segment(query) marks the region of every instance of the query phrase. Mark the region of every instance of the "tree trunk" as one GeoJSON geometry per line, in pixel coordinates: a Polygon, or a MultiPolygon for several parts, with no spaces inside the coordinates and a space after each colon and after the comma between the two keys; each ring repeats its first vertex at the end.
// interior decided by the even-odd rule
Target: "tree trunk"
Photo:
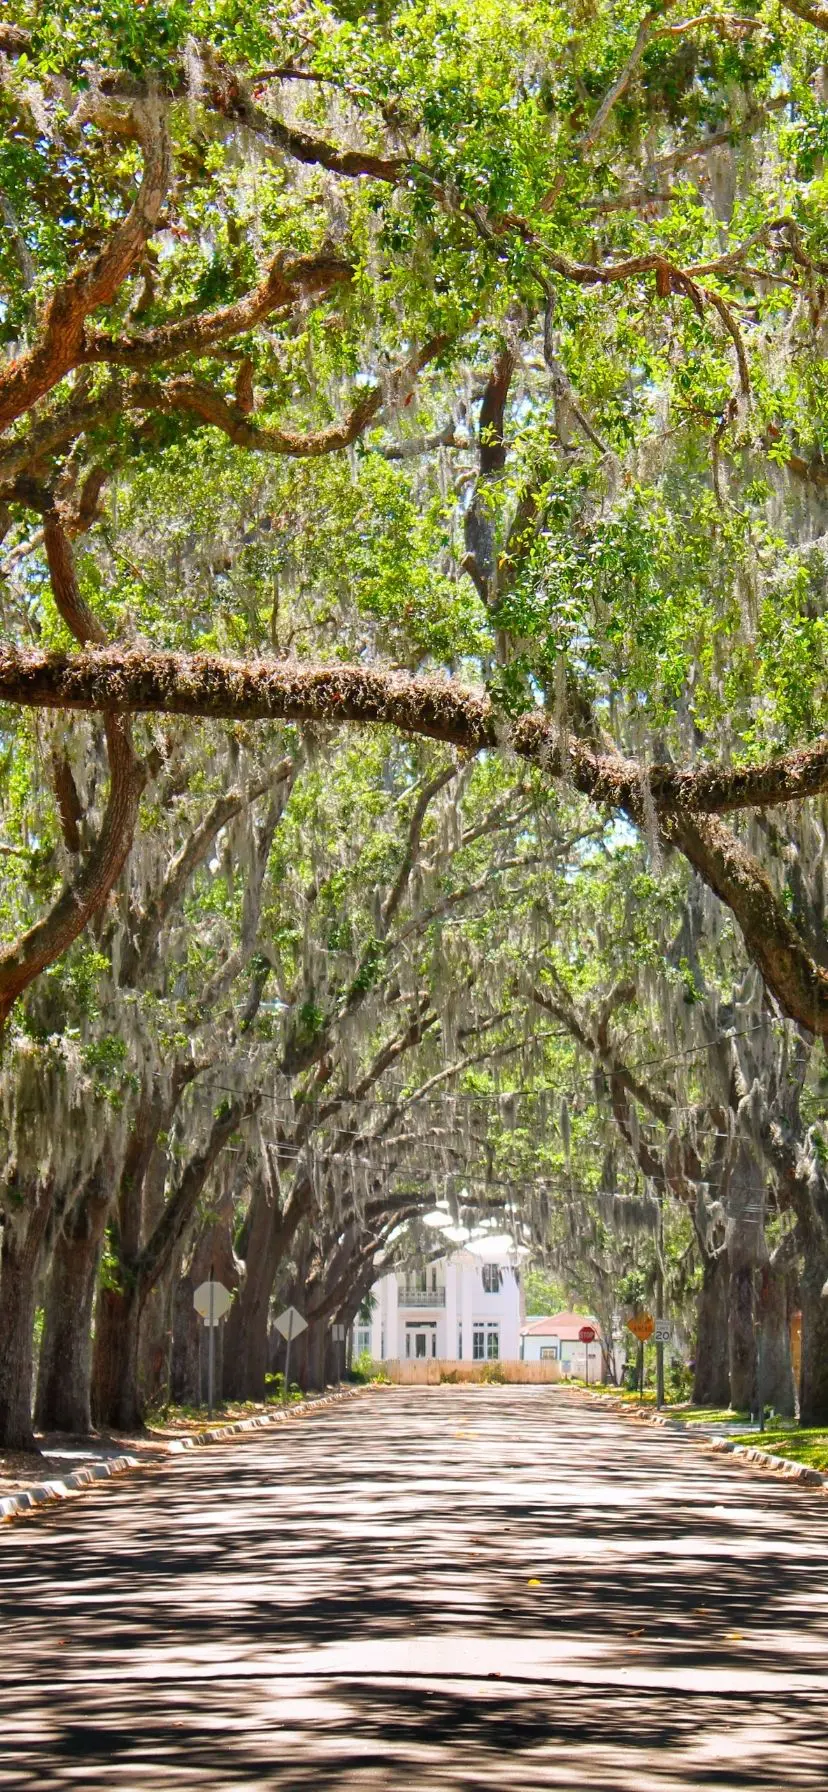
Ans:
{"type": "Polygon", "coordinates": [[[139,1430],[143,1422],[138,1383],[138,1354],[140,1306],[137,1286],[129,1286],[124,1289],[101,1288],[97,1302],[92,1381],[92,1410],[95,1423],[102,1428],[129,1431],[139,1430]]]}
{"type": "Polygon", "coordinates": [[[828,1426],[828,1299],[821,1293],[828,1277],[828,1252],[812,1248],[805,1252],[805,1264],[801,1280],[802,1310],[802,1340],[800,1394],[800,1423],[804,1426],[828,1426]]]}
{"type": "MultiPolygon", "coordinates": [[[[213,1278],[233,1292],[239,1285],[239,1273],[233,1247],[234,1196],[231,1190],[223,1195],[218,1204],[218,1218],[201,1232],[195,1241],[186,1271],[176,1279],[173,1291],[171,1389],[173,1399],[196,1405],[202,1398],[200,1374],[200,1347],[205,1329],[193,1306],[193,1296],[196,1288],[213,1274],[213,1278]]],[[[217,1336],[217,1370],[224,1353],[224,1328],[220,1327],[217,1336]]],[[[223,1384],[217,1376],[216,1399],[223,1395],[223,1384]]]]}
{"type": "Polygon", "coordinates": [[[309,1320],[308,1337],[305,1370],[306,1377],[305,1388],[323,1392],[326,1385],[326,1359],[329,1330],[327,1319],[309,1320]]]}
{"type": "MultiPolygon", "coordinates": [[[[225,1392],[230,1398],[264,1400],[266,1376],[268,1365],[268,1323],[270,1296],[281,1252],[275,1253],[272,1246],[259,1252],[251,1249],[238,1297],[226,1321],[224,1378],[225,1392]]],[[[251,1229],[251,1245],[259,1229],[254,1225],[251,1229]]]]}
{"type": "Polygon", "coordinates": [[[757,1378],[757,1355],[755,1326],[754,1271],[750,1265],[742,1265],[731,1271],[729,1290],[729,1335],[730,1401],[734,1410],[751,1412],[754,1408],[757,1378]]]}
{"type": "Polygon", "coordinates": [[[726,1254],[723,1250],[717,1254],[704,1256],[702,1285],[698,1295],[696,1352],[693,1391],[694,1404],[727,1407],[730,1402],[730,1381],[728,1335],[728,1302],[729,1268],[726,1254]]]}
{"type": "Polygon", "coordinates": [[[69,1213],[55,1244],[47,1287],[35,1414],[39,1428],[86,1435],[91,1428],[92,1313],[97,1273],[112,1191],[95,1177],[69,1213]]]}
{"type": "Polygon", "coordinates": [[[271,1191],[259,1182],[254,1194],[248,1219],[245,1275],[226,1323],[224,1358],[224,1390],[229,1398],[264,1400],[269,1356],[269,1311],[271,1295],[280,1263],[288,1250],[305,1212],[306,1203],[304,1191],[293,1190],[284,1213],[280,1213],[271,1191]]]}
{"type": "Polygon", "coordinates": [[[169,1398],[172,1325],[173,1286],[177,1279],[178,1262],[172,1259],[149,1294],[140,1316],[137,1375],[141,1410],[161,1405],[169,1398]]]}
{"type": "Polygon", "coordinates": [[[790,1295],[791,1270],[787,1268],[776,1271],[770,1265],[762,1274],[760,1297],[759,1381],[757,1391],[757,1399],[783,1417],[794,1417],[795,1401],[790,1332],[790,1295]]]}
{"type": "Polygon", "coordinates": [[[40,1256],[52,1207],[52,1188],[40,1186],[27,1199],[24,1224],[23,1215],[6,1211],[0,1260],[0,1448],[34,1451],[35,1445],[32,1418],[32,1398],[34,1363],[34,1325],[40,1256]]]}
{"type": "Polygon", "coordinates": [[[727,1191],[726,1249],[730,1272],[729,1297],[729,1349],[731,1406],[738,1411],[752,1411],[755,1407],[757,1382],[756,1271],[767,1267],[768,1255],[764,1232],[764,1184],[761,1172],[748,1145],[744,1143],[740,1146],[727,1191]]]}
{"type": "Polygon", "coordinates": [[[199,1340],[201,1323],[193,1308],[193,1296],[197,1282],[189,1269],[176,1283],[173,1292],[173,1341],[171,1363],[171,1398],[177,1403],[196,1405],[201,1401],[199,1340]]]}

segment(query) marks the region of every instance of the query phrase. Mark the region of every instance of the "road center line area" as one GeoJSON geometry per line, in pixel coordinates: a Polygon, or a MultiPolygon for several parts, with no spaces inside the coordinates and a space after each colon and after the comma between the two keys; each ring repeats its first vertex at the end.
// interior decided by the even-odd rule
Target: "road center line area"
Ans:
{"type": "Polygon", "coordinates": [[[676,1788],[825,1787],[828,1776],[828,1500],[706,1453],[693,1439],[639,1425],[549,1387],[379,1388],[296,1426],[202,1451],[97,1490],[0,1533],[0,1788],[262,1788],[402,1788],[475,1792],[481,1787],[652,1792],[676,1788]]]}

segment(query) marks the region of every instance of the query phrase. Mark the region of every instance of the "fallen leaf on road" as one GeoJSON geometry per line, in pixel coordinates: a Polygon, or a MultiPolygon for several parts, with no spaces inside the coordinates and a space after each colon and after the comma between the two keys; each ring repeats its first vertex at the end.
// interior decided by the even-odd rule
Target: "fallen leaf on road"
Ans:
{"type": "Polygon", "coordinates": [[[541,1585],[542,1583],[540,1579],[531,1578],[527,1582],[528,1586],[536,1587],[541,1585]]]}
{"type": "Polygon", "coordinates": [[[734,1631],[726,1633],[726,1640],[737,1641],[744,1640],[744,1634],[737,1631],[734,1631]]]}

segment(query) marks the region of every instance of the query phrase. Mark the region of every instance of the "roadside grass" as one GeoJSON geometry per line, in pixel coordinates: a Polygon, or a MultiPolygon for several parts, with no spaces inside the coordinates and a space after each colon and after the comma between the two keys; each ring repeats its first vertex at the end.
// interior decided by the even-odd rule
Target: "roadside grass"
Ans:
{"type": "MultiPolygon", "coordinates": [[[[667,1397],[661,1410],[684,1423],[748,1423],[750,1416],[747,1411],[694,1405],[683,1401],[672,1401],[667,1397]]],[[[645,1388],[643,1395],[637,1392],[618,1388],[606,1383],[589,1383],[589,1391],[610,1395],[629,1407],[656,1407],[656,1390],[645,1388]]],[[[565,1385],[585,1387],[586,1383],[582,1379],[572,1378],[565,1385]]]]}
{"type": "Polygon", "coordinates": [[[804,1465],[823,1473],[828,1473],[828,1432],[823,1428],[801,1428],[793,1424],[768,1428],[763,1433],[733,1434],[732,1441],[766,1450],[772,1454],[804,1465]]]}
{"type": "MultiPolygon", "coordinates": [[[[171,1402],[151,1408],[146,1414],[146,1431],[164,1436],[193,1432],[213,1428],[220,1423],[233,1423],[252,1416],[263,1415],[282,1401],[283,1377],[266,1376],[268,1387],[265,1402],[234,1400],[216,1401],[210,1418],[205,1406],[171,1402]],[[271,1385],[278,1380],[278,1386],[271,1385]]],[[[301,1402],[305,1397],[296,1384],[291,1384],[289,1399],[291,1404],[301,1402]]]]}
{"type": "Polygon", "coordinates": [[[730,1408],[721,1408],[698,1406],[682,1406],[675,1409],[676,1415],[686,1423],[711,1423],[732,1424],[740,1422],[747,1423],[751,1417],[747,1410],[737,1410],[730,1408]]]}

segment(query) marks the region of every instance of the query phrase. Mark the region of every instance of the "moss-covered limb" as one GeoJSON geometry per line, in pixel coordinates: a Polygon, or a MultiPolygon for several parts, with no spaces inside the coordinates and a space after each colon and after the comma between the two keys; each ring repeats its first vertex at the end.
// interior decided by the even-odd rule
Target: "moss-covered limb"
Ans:
{"type": "MultiPolygon", "coordinates": [[[[637,820],[644,807],[644,773],[636,761],[600,751],[574,738],[563,747],[555,723],[544,713],[532,712],[510,721],[499,715],[483,691],[438,678],[420,677],[388,668],[262,660],[243,662],[207,654],[185,655],[134,648],[50,655],[7,648],[0,653],[0,701],[34,707],[76,710],[110,709],[120,713],[167,713],[216,719],[314,721],[386,725],[473,751],[503,747],[538,765],[552,778],[566,774],[581,792],[597,802],[625,809],[637,820]]],[[[811,745],[757,764],[738,767],[711,765],[685,770],[664,764],[648,767],[647,780],[660,818],[690,814],[713,815],[801,800],[828,790],[828,736],[811,745]]]]}

